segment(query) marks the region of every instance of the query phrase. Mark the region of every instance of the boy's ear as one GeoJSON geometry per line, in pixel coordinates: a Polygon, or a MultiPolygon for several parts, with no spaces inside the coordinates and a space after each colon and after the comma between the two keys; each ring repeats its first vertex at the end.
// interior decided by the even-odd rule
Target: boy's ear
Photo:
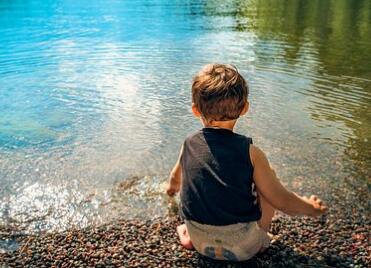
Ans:
{"type": "Polygon", "coordinates": [[[192,111],[195,117],[199,118],[200,116],[201,118],[201,114],[198,108],[195,103],[192,103],[192,111]]]}
{"type": "Polygon", "coordinates": [[[245,115],[248,111],[249,109],[249,103],[247,100],[240,114],[240,116],[241,116],[245,115]]]}

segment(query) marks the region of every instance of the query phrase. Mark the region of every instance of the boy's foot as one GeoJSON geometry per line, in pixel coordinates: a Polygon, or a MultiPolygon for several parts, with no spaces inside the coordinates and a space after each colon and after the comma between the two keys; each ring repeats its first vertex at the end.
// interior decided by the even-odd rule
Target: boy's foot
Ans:
{"type": "Polygon", "coordinates": [[[194,248],[190,238],[185,224],[184,224],[177,226],[177,230],[180,240],[181,244],[187,249],[192,249],[194,248]]]}
{"type": "MultiPolygon", "coordinates": [[[[266,247],[262,247],[259,251],[259,253],[261,253],[265,252],[268,248],[270,246],[266,247]]],[[[267,233],[267,234],[270,240],[272,240],[274,236],[272,233],[268,232],[267,233]]]]}

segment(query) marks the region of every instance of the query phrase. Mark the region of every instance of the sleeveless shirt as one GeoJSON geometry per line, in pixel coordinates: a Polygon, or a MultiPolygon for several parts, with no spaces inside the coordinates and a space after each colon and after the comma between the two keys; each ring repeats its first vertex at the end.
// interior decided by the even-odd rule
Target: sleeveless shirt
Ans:
{"type": "Polygon", "coordinates": [[[186,138],[183,146],[183,150],[180,161],[182,168],[182,185],[180,193],[181,203],[181,214],[187,220],[192,220],[202,224],[215,225],[225,225],[255,221],[261,219],[261,212],[253,179],[253,168],[249,154],[249,147],[252,143],[252,139],[242,135],[237,134],[228,129],[204,128],[186,138]]]}

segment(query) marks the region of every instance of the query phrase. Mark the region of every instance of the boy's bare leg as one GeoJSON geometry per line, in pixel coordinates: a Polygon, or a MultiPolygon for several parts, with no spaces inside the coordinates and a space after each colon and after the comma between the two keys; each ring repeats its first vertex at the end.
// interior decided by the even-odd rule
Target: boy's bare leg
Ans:
{"type": "Polygon", "coordinates": [[[189,236],[188,231],[185,224],[184,224],[177,226],[177,230],[180,240],[181,244],[187,249],[193,249],[193,245],[189,236]]]}
{"type": "Polygon", "coordinates": [[[272,219],[275,213],[275,209],[274,208],[262,195],[258,193],[259,199],[260,204],[262,212],[262,216],[258,223],[261,228],[268,233],[270,229],[270,225],[272,221],[272,219]]]}

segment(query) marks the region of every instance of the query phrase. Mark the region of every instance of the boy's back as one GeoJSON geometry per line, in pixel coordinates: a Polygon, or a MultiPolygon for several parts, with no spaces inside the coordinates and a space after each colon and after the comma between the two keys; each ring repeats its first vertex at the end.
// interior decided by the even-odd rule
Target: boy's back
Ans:
{"type": "Polygon", "coordinates": [[[237,134],[230,130],[219,128],[203,128],[203,129],[188,137],[184,143],[180,162],[183,169],[183,186],[180,193],[181,199],[181,210],[185,219],[195,221],[199,223],[213,225],[227,225],[242,222],[247,222],[259,220],[261,216],[261,212],[257,200],[257,195],[253,181],[253,167],[249,155],[249,147],[252,142],[250,138],[237,134]]]}
{"type": "Polygon", "coordinates": [[[249,90],[245,80],[235,67],[229,65],[211,64],[206,66],[194,77],[192,85],[192,113],[201,120],[204,128],[186,140],[180,154],[179,158],[170,175],[170,182],[167,188],[167,194],[173,195],[181,190],[181,203],[185,224],[178,226],[178,232],[182,245],[190,249],[194,247],[199,253],[216,259],[245,260],[250,258],[260,250],[264,250],[269,244],[268,230],[275,210],[279,210],[290,215],[300,215],[317,216],[323,214],[327,208],[320,199],[315,196],[308,198],[299,196],[285,188],[280,182],[265,155],[259,148],[251,144],[251,139],[232,132],[239,117],[247,113],[249,107],[248,96],[249,90]],[[257,188],[255,193],[255,184],[257,188]]]}

